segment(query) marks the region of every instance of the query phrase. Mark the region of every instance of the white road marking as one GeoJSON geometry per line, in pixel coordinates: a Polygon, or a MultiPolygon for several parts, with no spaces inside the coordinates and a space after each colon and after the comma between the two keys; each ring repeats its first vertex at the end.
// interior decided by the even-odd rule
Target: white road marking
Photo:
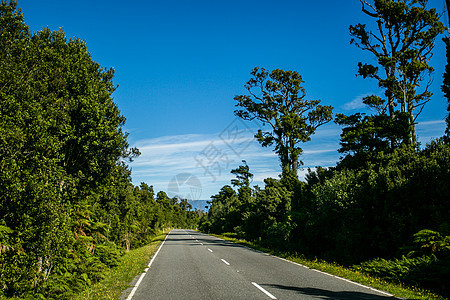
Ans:
{"type": "Polygon", "coordinates": [[[213,251],[211,249],[207,248],[208,251],[212,253],[213,251]]]}
{"type": "MultiPolygon", "coordinates": [[[[349,280],[345,278],[334,275],[315,269],[310,268],[304,265],[288,260],[274,255],[273,255],[265,253],[267,254],[265,255],[271,255],[269,256],[275,257],[279,259],[302,267],[328,276],[336,278],[361,287],[374,291],[387,296],[389,297],[393,297],[393,294],[388,293],[359,283],[349,280]]],[[[253,250],[254,249],[244,246],[243,247],[253,250]]]]}
{"type": "Polygon", "coordinates": [[[127,300],[131,300],[144,277],[146,275],[148,270],[151,266],[156,257],[161,249],[170,233],[170,231],[166,236],[164,240],[161,244],[157,251],[149,263],[148,266],[141,275],[136,284],[129,295],[126,299],[127,300]]]}
{"type": "Polygon", "coordinates": [[[304,265],[288,260],[277,256],[271,255],[272,256],[279,259],[293,264],[296,265],[300,266],[307,269],[311,269],[310,268],[304,265]]]}
{"type": "Polygon", "coordinates": [[[270,298],[273,299],[278,299],[270,293],[259,285],[257,283],[253,282],[252,283],[253,285],[265,294],[270,298]]]}
{"type": "MultiPolygon", "coordinates": [[[[390,297],[393,297],[393,295],[389,293],[370,287],[366,285],[361,284],[344,278],[314,269],[298,263],[267,253],[248,247],[243,245],[237,244],[238,245],[253,251],[266,254],[266,255],[271,256],[302,267],[314,271],[321,273],[328,276],[336,278],[361,287],[371,290],[390,297]]],[[[252,282],[252,284],[262,291],[265,290],[254,282],[252,282]]],[[[219,240],[224,241],[223,239],[215,237],[215,239],[219,240]]],[[[213,251],[209,249],[208,249],[211,253],[213,251]]],[[[271,299],[275,299],[277,298],[273,298],[271,299]]]]}
{"type": "Polygon", "coordinates": [[[344,278],[334,275],[324,272],[314,269],[309,269],[311,270],[328,276],[336,278],[361,287],[366,288],[368,289],[379,293],[390,297],[393,297],[393,295],[389,293],[373,288],[344,278]]]}
{"type": "Polygon", "coordinates": [[[231,264],[226,261],[227,260],[222,259],[220,260],[226,264],[226,265],[230,265],[231,264]]]}

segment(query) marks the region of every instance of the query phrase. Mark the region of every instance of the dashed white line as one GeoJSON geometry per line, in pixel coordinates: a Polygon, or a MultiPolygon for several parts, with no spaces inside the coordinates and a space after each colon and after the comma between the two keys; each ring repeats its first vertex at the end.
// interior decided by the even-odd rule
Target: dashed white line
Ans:
{"type": "Polygon", "coordinates": [[[230,265],[230,263],[223,259],[220,260],[226,264],[226,265],[230,265]]]}
{"type": "Polygon", "coordinates": [[[212,253],[213,251],[211,249],[207,248],[208,251],[212,253]]]}
{"type": "Polygon", "coordinates": [[[259,285],[257,283],[253,282],[252,283],[253,285],[265,294],[270,298],[273,299],[278,299],[270,293],[259,285]]]}

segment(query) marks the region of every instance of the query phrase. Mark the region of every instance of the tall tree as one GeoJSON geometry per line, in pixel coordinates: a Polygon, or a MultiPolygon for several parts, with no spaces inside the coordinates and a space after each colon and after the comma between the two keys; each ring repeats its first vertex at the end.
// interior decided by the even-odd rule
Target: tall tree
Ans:
{"type": "MultiPolygon", "coordinates": [[[[445,132],[448,139],[450,139],[450,39],[448,36],[443,39],[446,45],[446,54],[447,64],[445,68],[444,78],[443,80],[442,91],[443,91],[448,102],[447,113],[448,111],[446,118],[447,127],[445,132]]],[[[448,21],[450,22],[450,0],[446,0],[446,4],[448,21]]],[[[447,31],[450,32],[450,28],[447,28],[447,31]]]]}
{"type": "Polygon", "coordinates": [[[236,175],[236,179],[232,179],[231,182],[233,186],[244,187],[249,187],[251,181],[253,177],[253,174],[249,172],[249,167],[246,162],[245,160],[242,160],[243,165],[241,165],[236,169],[231,170],[232,174],[236,175]]]}
{"type": "Polygon", "coordinates": [[[448,37],[447,37],[443,39],[446,45],[446,54],[447,64],[445,68],[445,72],[443,77],[443,81],[442,90],[443,91],[448,103],[446,120],[447,126],[445,132],[447,138],[450,139],[450,38],[448,37]]]}
{"type": "MultiPolygon", "coordinates": [[[[371,53],[377,60],[377,65],[358,63],[358,74],[366,78],[373,78],[377,80],[380,87],[384,89],[385,99],[375,96],[364,97],[364,103],[378,110],[379,115],[387,114],[393,121],[401,114],[407,115],[409,126],[408,139],[403,142],[416,144],[415,123],[424,106],[430,99],[432,93],[428,90],[431,80],[423,86],[421,82],[435,70],[429,64],[436,37],[444,31],[444,26],[439,20],[439,16],[434,8],[428,9],[426,7],[428,0],[360,0],[363,13],[374,20],[374,28],[370,29],[364,24],[350,25],[351,43],[362,49],[371,53]],[[421,90],[417,89],[422,86],[421,90]]],[[[394,141],[390,147],[394,147],[394,141]]]]}
{"type": "Polygon", "coordinates": [[[320,100],[307,100],[305,89],[301,86],[304,81],[297,71],[285,71],[278,69],[270,72],[257,67],[250,73],[253,77],[244,85],[250,95],[240,95],[233,97],[237,102],[236,106],[243,108],[235,111],[235,115],[245,120],[251,120],[256,119],[270,126],[271,131],[264,131],[260,129],[255,136],[262,146],[266,147],[275,144],[275,152],[279,155],[283,171],[297,173],[299,161],[299,156],[302,152],[299,143],[309,141],[318,127],[332,120],[332,107],[319,105],[320,100]]]}

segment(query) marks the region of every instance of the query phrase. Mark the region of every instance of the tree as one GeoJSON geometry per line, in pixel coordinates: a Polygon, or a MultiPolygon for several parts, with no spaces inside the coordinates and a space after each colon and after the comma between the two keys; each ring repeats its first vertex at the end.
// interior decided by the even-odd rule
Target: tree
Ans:
{"type": "Polygon", "coordinates": [[[250,95],[240,95],[233,97],[237,102],[236,106],[243,108],[235,111],[235,115],[245,120],[251,120],[256,119],[271,127],[271,131],[265,131],[259,130],[255,136],[262,146],[266,147],[275,144],[275,152],[279,155],[283,172],[291,172],[297,174],[299,159],[302,150],[298,143],[309,141],[318,127],[332,120],[332,107],[319,105],[320,100],[307,100],[305,89],[301,86],[304,81],[297,71],[284,71],[279,69],[269,72],[264,69],[256,67],[251,73],[253,77],[244,85],[250,95]]]}
{"type": "Polygon", "coordinates": [[[242,161],[244,165],[241,165],[236,169],[231,170],[231,173],[235,175],[237,179],[232,179],[231,182],[233,186],[244,187],[249,187],[250,183],[250,179],[251,181],[253,177],[253,174],[249,172],[249,168],[245,160],[242,160],[242,161]]]}
{"type": "MultiPolygon", "coordinates": [[[[361,49],[370,52],[377,60],[378,66],[359,62],[358,67],[358,74],[364,78],[373,78],[377,80],[379,86],[385,90],[385,99],[374,95],[365,97],[362,102],[376,109],[380,115],[387,114],[393,121],[401,114],[406,114],[409,119],[408,139],[404,140],[405,143],[416,143],[415,123],[424,106],[430,99],[432,93],[428,90],[431,79],[420,92],[417,91],[424,79],[434,71],[433,67],[428,64],[431,58],[435,39],[444,30],[444,26],[439,20],[439,16],[434,8],[430,9],[426,8],[428,0],[373,0],[372,4],[367,0],[360,0],[363,12],[375,21],[376,25],[374,30],[368,29],[365,24],[350,25],[351,42],[361,49]],[[398,104],[401,109],[396,109],[398,104]]],[[[395,146],[395,139],[392,138],[391,148],[395,146]]]]}
{"type": "MultiPolygon", "coordinates": [[[[447,126],[445,133],[446,133],[447,139],[450,139],[450,38],[446,37],[442,40],[445,42],[446,46],[446,54],[447,64],[445,68],[444,78],[443,80],[442,91],[443,91],[448,103],[446,120],[447,126]]],[[[449,11],[450,0],[446,0],[447,14],[447,16],[450,23],[450,9],[449,11]]]]}
{"type": "Polygon", "coordinates": [[[99,209],[101,196],[114,173],[120,166],[120,160],[133,153],[128,148],[126,137],[121,128],[125,120],[111,96],[115,88],[112,81],[113,69],[105,70],[92,60],[85,43],[78,39],[68,40],[62,30],[54,31],[47,29],[31,34],[15,1],[1,1],[0,6],[0,188],[0,223],[5,236],[0,242],[8,247],[8,252],[0,251],[0,295],[15,296],[36,292],[51,293],[51,280],[64,281],[57,293],[66,290],[76,290],[82,283],[71,284],[58,274],[72,273],[75,281],[84,272],[95,282],[96,275],[90,277],[87,264],[78,265],[71,257],[92,258],[95,243],[103,240],[105,227],[94,219],[94,209],[99,209]]]}
{"type": "Polygon", "coordinates": [[[446,45],[446,52],[447,64],[445,68],[445,72],[443,76],[444,77],[443,81],[442,90],[443,91],[448,103],[447,110],[446,122],[447,126],[445,132],[447,139],[450,139],[450,38],[447,37],[443,39],[446,45]]]}
{"type": "Polygon", "coordinates": [[[337,124],[346,126],[342,130],[340,142],[341,147],[337,152],[344,153],[351,153],[363,157],[370,156],[374,152],[390,149],[390,146],[398,147],[403,141],[409,137],[409,118],[404,114],[397,114],[393,120],[385,114],[377,115],[366,115],[361,113],[357,113],[347,117],[343,114],[337,114],[335,121],[337,124]]]}

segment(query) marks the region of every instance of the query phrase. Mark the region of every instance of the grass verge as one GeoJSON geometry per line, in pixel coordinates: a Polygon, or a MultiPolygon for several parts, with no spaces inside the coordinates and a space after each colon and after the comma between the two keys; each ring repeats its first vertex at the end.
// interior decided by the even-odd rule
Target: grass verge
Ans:
{"type": "Polygon", "coordinates": [[[396,283],[388,282],[379,278],[369,276],[357,270],[357,269],[345,267],[337,264],[315,259],[311,260],[300,254],[286,252],[265,248],[255,243],[240,239],[238,239],[234,233],[225,233],[222,235],[210,234],[212,235],[225,240],[234,242],[248,247],[257,250],[273,255],[301,264],[310,268],[318,270],[362,284],[378,290],[387,292],[401,299],[449,299],[435,294],[429,291],[416,287],[403,285],[400,283],[396,283]]]}
{"type": "Polygon", "coordinates": [[[155,253],[165,237],[167,233],[161,233],[153,238],[151,243],[145,246],[127,252],[121,259],[118,266],[111,269],[105,274],[105,278],[99,282],[93,285],[78,295],[73,299],[94,299],[98,300],[111,299],[119,299],[123,291],[127,289],[131,281],[146,268],[151,256],[155,253]]]}

